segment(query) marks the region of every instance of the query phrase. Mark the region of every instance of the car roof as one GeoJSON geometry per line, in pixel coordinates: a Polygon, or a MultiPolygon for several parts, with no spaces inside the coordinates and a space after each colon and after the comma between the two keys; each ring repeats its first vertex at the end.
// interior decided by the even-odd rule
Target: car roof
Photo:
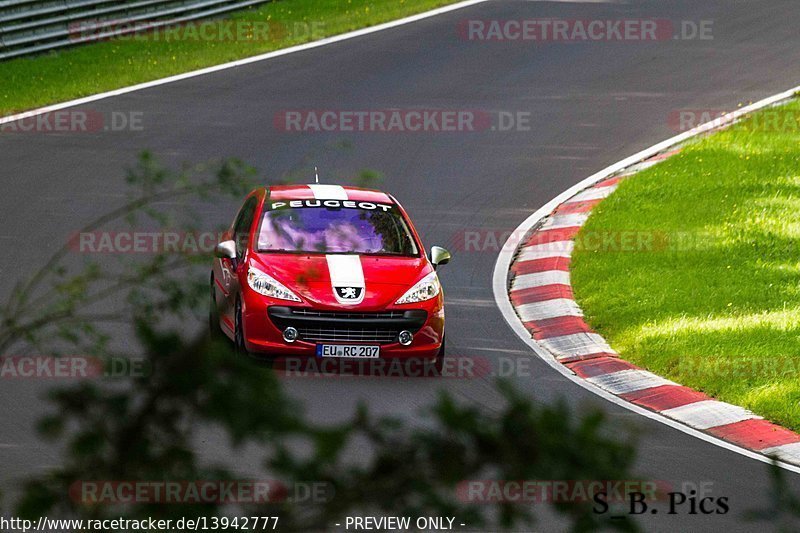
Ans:
{"type": "Polygon", "coordinates": [[[387,204],[396,204],[391,196],[381,191],[348,186],[324,184],[308,184],[306,185],[271,185],[266,187],[267,197],[271,200],[304,200],[308,199],[333,200],[347,200],[387,204]]]}

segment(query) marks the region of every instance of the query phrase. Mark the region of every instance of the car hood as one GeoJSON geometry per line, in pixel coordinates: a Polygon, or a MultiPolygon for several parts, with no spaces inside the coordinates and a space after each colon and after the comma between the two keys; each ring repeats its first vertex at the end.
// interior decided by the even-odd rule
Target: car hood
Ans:
{"type": "Polygon", "coordinates": [[[361,310],[380,309],[390,306],[418,281],[434,269],[425,257],[416,258],[349,254],[335,255],[269,254],[255,254],[252,259],[253,265],[271,275],[303,299],[322,308],[357,308],[361,310]]]}

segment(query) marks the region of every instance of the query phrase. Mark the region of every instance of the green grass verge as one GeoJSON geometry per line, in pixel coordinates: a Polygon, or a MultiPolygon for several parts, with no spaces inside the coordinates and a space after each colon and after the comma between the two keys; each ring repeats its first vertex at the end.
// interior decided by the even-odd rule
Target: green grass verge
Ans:
{"type": "Polygon", "coordinates": [[[597,206],[580,233],[572,264],[572,281],[577,299],[590,323],[627,360],[687,386],[699,389],[721,400],[752,409],[757,414],[795,430],[800,430],[800,185],[800,101],[775,110],[767,110],[745,122],[691,144],[679,154],[623,182],[614,194],[597,206]]]}
{"type": "Polygon", "coordinates": [[[157,79],[271,51],[393,20],[452,3],[457,0],[280,0],[230,14],[226,20],[269,22],[270,33],[269,37],[250,40],[222,39],[211,41],[192,38],[191,34],[184,34],[185,38],[169,42],[129,37],[71,48],[29,58],[21,58],[0,62],[0,116],[157,79]]]}

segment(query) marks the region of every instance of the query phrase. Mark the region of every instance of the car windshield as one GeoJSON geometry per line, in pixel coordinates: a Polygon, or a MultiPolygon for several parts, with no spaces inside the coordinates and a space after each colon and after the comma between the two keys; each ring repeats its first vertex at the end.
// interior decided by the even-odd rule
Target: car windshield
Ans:
{"type": "Polygon", "coordinates": [[[257,248],[260,252],[350,253],[408,256],[418,256],[418,249],[403,216],[395,206],[363,202],[328,200],[298,200],[290,202],[275,202],[265,208],[259,228],[257,248]]]}

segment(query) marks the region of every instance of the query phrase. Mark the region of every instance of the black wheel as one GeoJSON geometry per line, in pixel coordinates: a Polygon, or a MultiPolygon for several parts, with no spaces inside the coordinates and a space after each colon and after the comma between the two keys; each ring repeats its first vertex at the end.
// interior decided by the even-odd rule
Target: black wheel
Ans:
{"type": "Polygon", "coordinates": [[[210,289],[209,312],[209,335],[211,339],[218,339],[222,337],[219,313],[218,311],[215,292],[214,277],[212,272],[210,279],[210,289]]]}
{"type": "Polygon", "coordinates": [[[238,356],[250,356],[245,345],[244,338],[241,300],[237,298],[235,306],[235,328],[234,333],[235,351],[238,356]]]}
{"type": "MultiPolygon", "coordinates": [[[[443,337],[441,347],[437,353],[435,361],[428,363],[428,367],[432,370],[430,373],[431,374],[437,376],[441,376],[444,366],[446,354],[446,350],[445,345],[446,337],[443,337]]],[[[425,375],[429,374],[427,371],[425,375]]]]}
{"type": "Polygon", "coordinates": [[[443,337],[441,346],[436,358],[435,367],[439,375],[443,370],[444,364],[446,356],[446,350],[445,345],[446,337],[443,337]]]}
{"type": "Polygon", "coordinates": [[[245,345],[244,337],[241,300],[237,297],[234,316],[234,350],[236,355],[246,358],[253,362],[265,365],[270,367],[274,365],[274,360],[261,354],[248,351],[245,345]]]}

